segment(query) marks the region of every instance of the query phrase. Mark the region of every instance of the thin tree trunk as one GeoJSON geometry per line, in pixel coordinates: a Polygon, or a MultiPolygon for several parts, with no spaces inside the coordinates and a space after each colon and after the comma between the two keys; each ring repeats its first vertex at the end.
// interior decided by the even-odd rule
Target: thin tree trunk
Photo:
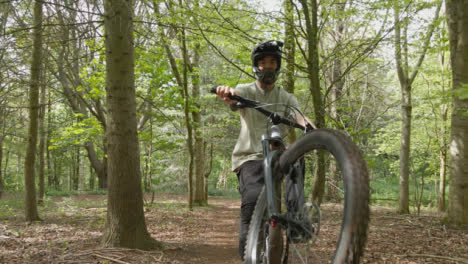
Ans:
{"type": "Polygon", "coordinates": [[[40,137],[39,148],[39,187],[38,200],[38,204],[43,204],[44,195],[45,189],[45,159],[44,155],[45,149],[45,127],[46,94],[45,96],[46,91],[46,87],[45,83],[41,83],[41,96],[40,102],[41,104],[39,108],[39,133],[40,137]]]}
{"type": "MultiPolygon", "coordinates": [[[[205,200],[208,201],[208,189],[209,187],[208,180],[212,170],[213,160],[213,144],[211,141],[210,146],[209,164],[208,169],[205,170],[205,176],[204,174],[205,182],[204,180],[205,188],[205,200]]],[[[204,153],[206,153],[206,146],[207,144],[205,140],[204,149],[205,149],[204,153]]]]}
{"type": "Polygon", "coordinates": [[[31,73],[29,95],[29,117],[28,140],[25,162],[25,171],[24,175],[25,179],[25,217],[28,222],[36,221],[40,220],[37,209],[36,199],[35,176],[34,170],[35,168],[35,159],[37,146],[38,126],[39,93],[39,89],[42,57],[42,1],[36,0],[34,5],[33,56],[32,54],[31,73]]]}
{"type": "MultiPolygon", "coordinates": [[[[284,54],[286,64],[285,67],[284,79],[283,86],[286,91],[294,95],[295,85],[295,49],[294,26],[294,11],[292,2],[289,0],[284,0],[285,20],[285,33],[284,50],[285,56],[284,54]]],[[[294,132],[288,134],[288,139],[290,143],[296,141],[296,133],[294,132]]]]}
{"type": "Polygon", "coordinates": [[[148,190],[153,191],[152,184],[152,160],[153,146],[152,141],[153,143],[153,120],[150,116],[150,141],[151,143],[149,147],[148,156],[148,163],[149,165],[147,173],[148,173],[148,190]]]}
{"type": "MultiPolygon", "coordinates": [[[[182,77],[178,69],[176,61],[168,44],[166,41],[166,37],[162,25],[159,25],[159,36],[168,58],[170,66],[178,85],[182,88],[181,93],[184,100],[184,118],[187,131],[187,146],[189,154],[188,183],[188,187],[189,191],[188,196],[188,206],[191,211],[193,208],[193,170],[194,164],[193,136],[192,134],[193,130],[190,118],[190,106],[189,102],[190,100],[188,90],[188,70],[189,64],[186,43],[185,31],[183,27],[180,29],[179,36],[179,41],[180,41],[183,60],[183,66],[182,77]]],[[[156,2],[153,7],[159,21],[162,16],[159,9],[158,3],[156,2]]],[[[181,0],[178,5],[182,6],[181,0]]]]}
{"type": "MultiPolygon", "coordinates": [[[[310,85],[310,91],[312,95],[313,101],[314,112],[316,116],[316,125],[320,128],[325,128],[325,111],[323,107],[323,99],[321,94],[321,90],[319,78],[319,66],[318,43],[318,29],[317,16],[318,11],[317,0],[311,0],[311,11],[309,11],[309,7],[306,0],[300,0],[303,10],[304,17],[306,22],[306,28],[308,49],[306,61],[308,74],[310,85]]],[[[317,170],[316,179],[313,187],[312,194],[313,200],[320,205],[323,198],[325,187],[325,174],[326,170],[325,157],[324,153],[320,151],[317,156],[317,170]]]]}
{"type": "Polygon", "coordinates": [[[89,188],[90,190],[94,190],[95,188],[95,174],[93,170],[93,167],[91,166],[89,166],[89,176],[90,174],[89,181],[89,188]]]}
{"type": "MultiPolygon", "coordinates": [[[[2,197],[4,190],[4,184],[2,172],[2,168],[3,154],[3,135],[0,135],[0,198],[2,197]]],[[[0,122],[1,120],[2,116],[1,118],[0,116],[0,122]]],[[[1,125],[1,121],[0,123],[1,125]]]]}
{"type": "Polygon", "coordinates": [[[409,214],[409,177],[410,149],[412,109],[411,94],[411,87],[417,75],[426,53],[439,15],[441,4],[437,6],[435,17],[429,27],[424,42],[420,56],[411,75],[409,74],[408,53],[408,42],[407,33],[408,25],[406,19],[404,22],[400,21],[399,9],[400,10],[399,2],[395,2],[394,9],[395,41],[395,57],[397,72],[400,83],[401,90],[402,124],[400,148],[400,168],[399,191],[399,201],[398,212],[402,214],[409,214]],[[403,27],[403,39],[401,36],[402,25],[403,27]]]}
{"type": "Polygon", "coordinates": [[[451,118],[450,162],[450,179],[449,186],[450,190],[448,200],[448,217],[450,222],[461,224],[468,224],[468,116],[467,112],[468,106],[468,100],[466,97],[462,98],[457,92],[463,89],[466,94],[468,81],[468,5],[466,0],[451,0],[446,2],[447,18],[449,33],[452,73],[452,89],[454,93],[451,118]]]}
{"type": "Polygon", "coordinates": [[[55,190],[59,190],[59,177],[57,161],[57,156],[56,158],[54,154],[53,159],[53,175],[52,180],[53,186],[55,190]]]}
{"type": "Polygon", "coordinates": [[[50,142],[50,137],[51,117],[51,96],[49,92],[48,94],[48,98],[47,117],[47,122],[46,137],[47,137],[46,142],[46,150],[47,170],[47,186],[50,188],[54,187],[53,186],[53,177],[51,163],[51,151],[49,150],[50,142]]]}
{"type": "Polygon", "coordinates": [[[441,123],[442,122],[440,130],[441,135],[440,136],[440,152],[439,150],[440,167],[439,178],[440,176],[439,186],[438,207],[440,212],[446,211],[445,196],[446,177],[447,165],[447,143],[445,139],[446,135],[446,127],[445,125],[447,121],[447,106],[445,103],[442,107],[441,123]]]}
{"type": "MultiPolygon", "coordinates": [[[[439,185],[438,206],[439,212],[444,212],[446,209],[446,204],[445,200],[446,192],[445,194],[447,167],[447,140],[446,142],[447,131],[446,127],[448,114],[448,108],[447,104],[443,104],[441,111],[441,119],[440,132],[439,139],[440,137],[439,144],[440,149],[439,152],[440,167],[439,176],[439,185]]],[[[442,52],[440,60],[441,71],[444,73],[445,71],[445,54],[446,53],[442,52]]],[[[445,87],[445,80],[442,80],[442,91],[444,94],[446,90],[445,87]]]]}
{"type": "Polygon", "coordinates": [[[192,99],[195,104],[196,110],[192,112],[192,116],[194,127],[194,148],[195,180],[196,178],[195,188],[194,203],[200,205],[207,205],[208,201],[205,194],[205,156],[204,149],[203,128],[203,124],[201,114],[200,96],[199,73],[198,71],[199,65],[200,56],[198,52],[200,45],[197,43],[194,50],[194,55],[192,67],[194,69],[192,73],[192,99]]]}
{"type": "Polygon", "coordinates": [[[181,39],[182,45],[182,50],[184,59],[183,76],[183,85],[184,105],[184,109],[185,123],[187,130],[187,144],[189,152],[189,166],[188,185],[189,189],[188,200],[188,206],[191,211],[193,208],[193,164],[194,159],[193,138],[192,132],[193,130],[190,118],[190,97],[188,91],[188,69],[187,52],[185,35],[185,31],[183,30],[181,39]]]}
{"type": "MultiPolygon", "coordinates": [[[[332,83],[331,92],[331,99],[329,103],[330,107],[330,118],[335,121],[335,125],[337,129],[342,129],[340,122],[340,114],[338,109],[338,105],[344,85],[342,69],[342,55],[338,51],[334,58],[330,81],[332,83]]],[[[337,169],[336,163],[330,155],[328,166],[327,189],[327,199],[337,201],[339,200],[339,193],[337,188],[340,178],[337,169]]],[[[345,12],[346,1],[342,1],[336,5],[336,12],[338,13],[338,17],[336,20],[336,27],[334,39],[335,39],[335,47],[342,45],[343,34],[345,29],[345,25],[343,17],[341,15],[345,12]]],[[[336,50],[340,50],[338,47],[336,50]]]]}
{"type": "Polygon", "coordinates": [[[80,156],[80,149],[79,147],[75,147],[75,164],[74,171],[73,186],[73,190],[78,190],[80,181],[80,165],[81,161],[80,156]]]}

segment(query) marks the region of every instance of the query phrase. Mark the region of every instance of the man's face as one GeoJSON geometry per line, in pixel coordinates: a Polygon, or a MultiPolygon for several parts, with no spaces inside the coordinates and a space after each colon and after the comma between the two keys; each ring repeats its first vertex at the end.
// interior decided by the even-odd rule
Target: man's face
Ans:
{"type": "Polygon", "coordinates": [[[258,68],[262,71],[274,71],[277,69],[278,65],[277,59],[275,57],[271,56],[266,56],[264,57],[258,61],[258,68]]]}

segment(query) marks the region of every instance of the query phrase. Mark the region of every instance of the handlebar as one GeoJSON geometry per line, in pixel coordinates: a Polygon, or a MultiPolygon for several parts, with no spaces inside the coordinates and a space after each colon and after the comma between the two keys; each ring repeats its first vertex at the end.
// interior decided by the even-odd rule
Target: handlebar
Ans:
{"type": "MultiPolygon", "coordinates": [[[[260,102],[252,100],[236,95],[229,94],[228,97],[232,100],[237,101],[236,106],[238,108],[252,108],[258,111],[264,115],[271,120],[274,125],[282,124],[303,130],[306,132],[314,128],[309,124],[305,127],[301,125],[294,121],[292,121],[281,116],[278,113],[270,111],[262,107],[260,102]]],[[[217,89],[215,87],[210,89],[210,93],[217,94],[217,89]]]]}

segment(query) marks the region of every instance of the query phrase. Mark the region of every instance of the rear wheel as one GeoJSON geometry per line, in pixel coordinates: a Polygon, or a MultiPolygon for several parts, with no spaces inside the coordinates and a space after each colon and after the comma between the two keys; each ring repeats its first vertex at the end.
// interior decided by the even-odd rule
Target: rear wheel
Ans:
{"type": "MultiPolygon", "coordinates": [[[[366,165],[359,150],[349,138],[340,132],[326,129],[317,129],[306,135],[290,146],[280,157],[280,167],[286,175],[297,161],[304,158],[308,164],[316,158],[318,152],[324,151],[330,154],[329,164],[336,164],[338,177],[331,175],[327,177],[328,193],[329,200],[321,205],[321,210],[312,202],[312,177],[307,173],[303,183],[304,195],[297,207],[295,219],[311,230],[310,235],[306,239],[291,232],[291,228],[281,230],[282,236],[281,259],[271,259],[270,245],[272,229],[269,225],[266,212],[267,203],[264,191],[260,194],[250,225],[245,252],[245,263],[358,263],[362,255],[366,241],[369,218],[369,190],[368,175],[366,165]],[[317,237],[319,229],[322,236],[317,237]]],[[[291,208],[285,205],[283,211],[291,208]]],[[[314,170],[314,166],[308,166],[310,170],[314,170]]],[[[288,204],[288,198],[284,199],[288,204]]]]}

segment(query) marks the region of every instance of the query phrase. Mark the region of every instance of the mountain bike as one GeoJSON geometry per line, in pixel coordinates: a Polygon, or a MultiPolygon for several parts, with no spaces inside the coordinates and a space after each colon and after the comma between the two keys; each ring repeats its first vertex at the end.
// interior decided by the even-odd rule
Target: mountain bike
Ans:
{"type": "MultiPolygon", "coordinates": [[[[363,253],[367,235],[369,216],[369,184],[367,167],[359,149],[348,136],[337,130],[318,128],[313,128],[310,124],[306,127],[297,123],[295,117],[303,114],[297,109],[282,104],[292,114],[283,116],[266,108],[272,104],[267,105],[236,95],[231,95],[230,99],[237,101],[236,108],[252,108],[265,115],[271,124],[268,132],[261,137],[264,157],[264,186],[258,198],[250,223],[245,250],[244,263],[250,264],[291,263],[358,263],[363,253]],[[321,151],[329,156],[328,163],[340,170],[327,179],[329,201],[320,205],[314,200],[312,178],[305,170],[305,163],[311,163],[321,151]],[[279,125],[300,129],[305,132],[303,136],[286,148],[279,125]]],[[[216,89],[212,89],[211,93],[216,93],[216,89]]]]}

